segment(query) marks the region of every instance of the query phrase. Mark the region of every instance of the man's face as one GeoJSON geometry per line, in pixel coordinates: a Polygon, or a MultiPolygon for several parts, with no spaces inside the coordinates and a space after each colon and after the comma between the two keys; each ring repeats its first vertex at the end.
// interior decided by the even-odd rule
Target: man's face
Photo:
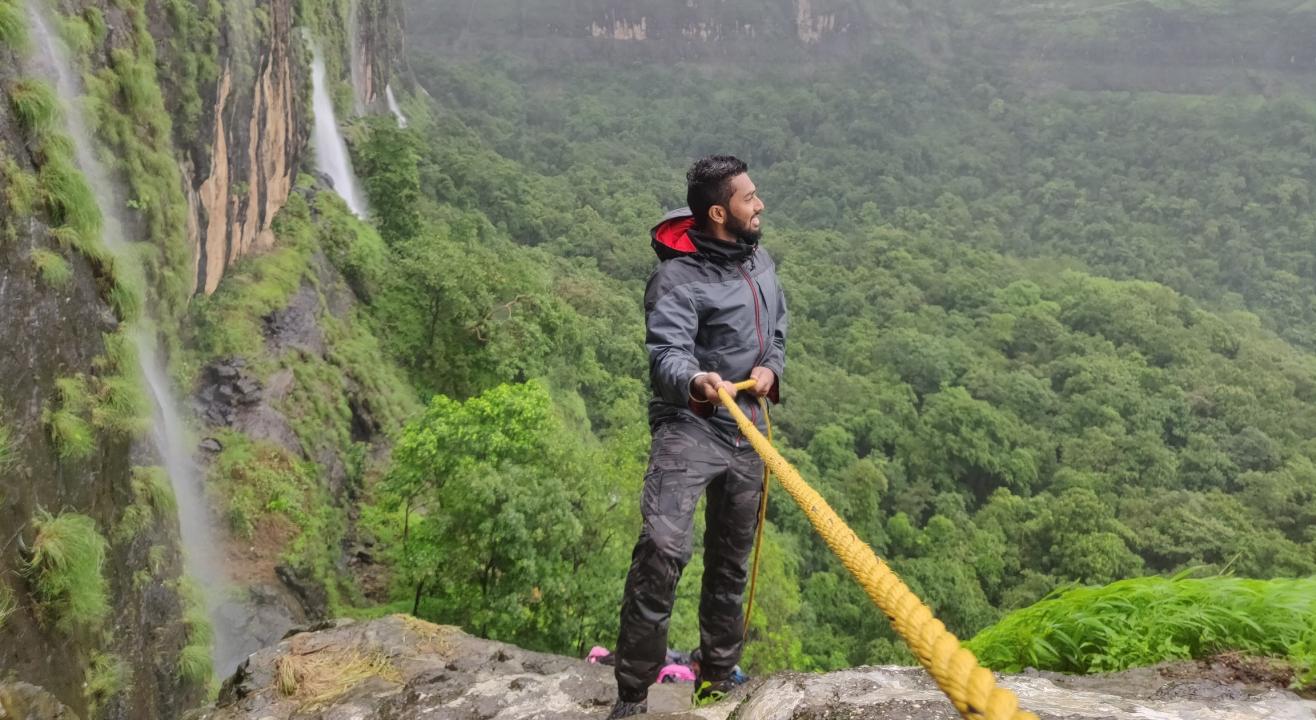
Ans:
{"type": "Polygon", "coordinates": [[[725,225],[728,232],[743,242],[755,243],[761,238],[761,223],[760,214],[765,206],[758,195],[756,187],[747,174],[743,173],[731,179],[731,197],[726,207],[727,213],[725,225]]]}

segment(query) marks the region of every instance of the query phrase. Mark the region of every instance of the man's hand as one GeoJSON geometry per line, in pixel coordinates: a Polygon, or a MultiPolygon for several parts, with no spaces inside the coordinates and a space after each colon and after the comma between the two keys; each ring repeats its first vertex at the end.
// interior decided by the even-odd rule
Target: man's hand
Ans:
{"type": "Polygon", "coordinates": [[[754,393],[760,397],[766,397],[771,391],[776,380],[775,373],[767,367],[758,366],[752,369],[750,376],[756,383],[753,389],[754,393]]]}
{"type": "Polygon", "coordinates": [[[718,373],[709,372],[696,377],[692,383],[692,397],[697,400],[713,403],[718,402],[718,387],[725,389],[731,397],[735,397],[737,393],[736,387],[731,383],[722,379],[718,373]]]}

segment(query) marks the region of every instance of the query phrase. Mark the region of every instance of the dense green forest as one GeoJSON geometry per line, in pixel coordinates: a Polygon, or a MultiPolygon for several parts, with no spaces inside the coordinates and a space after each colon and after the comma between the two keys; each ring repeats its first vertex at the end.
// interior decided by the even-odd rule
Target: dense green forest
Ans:
{"type": "MultiPolygon", "coordinates": [[[[261,358],[259,319],[285,302],[320,251],[346,278],[360,306],[333,328],[342,362],[370,389],[395,443],[390,457],[359,457],[350,474],[362,506],[355,525],[379,540],[390,602],[360,612],[402,610],[528,647],[570,653],[614,641],[621,588],[638,524],[638,500],[648,441],[641,290],[654,261],[646,232],[665,209],[683,204],[685,166],[705,152],[732,152],[745,158],[766,202],[764,244],[778,261],[792,316],[777,436],[792,461],[958,635],[966,638],[1059,588],[1182,571],[1266,579],[1316,574],[1316,249],[1313,245],[1316,111],[1307,99],[1031,92],[979,63],[932,65],[892,47],[848,63],[800,67],[574,65],[567,71],[508,58],[412,60],[425,91],[404,102],[409,129],[382,118],[355,121],[348,135],[375,225],[359,224],[334,197],[295,198],[280,220],[281,248],[193,306],[198,361],[235,353],[261,358]]],[[[908,660],[905,650],[782,493],[772,499],[761,589],[745,664],[754,672],[908,660]]],[[[236,529],[261,514],[278,515],[303,529],[302,551],[331,546],[346,520],[305,510],[306,470],[261,448],[232,443],[218,464],[228,479],[257,491],[224,493],[236,529]]],[[[303,444],[352,443],[348,416],[329,386],[304,398],[303,444]]],[[[671,642],[686,649],[698,642],[693,602],[701,569],[697,553],[681,589],[671,642]]],[[[340,607],[369,604],[344,581],[340,607]]]]}

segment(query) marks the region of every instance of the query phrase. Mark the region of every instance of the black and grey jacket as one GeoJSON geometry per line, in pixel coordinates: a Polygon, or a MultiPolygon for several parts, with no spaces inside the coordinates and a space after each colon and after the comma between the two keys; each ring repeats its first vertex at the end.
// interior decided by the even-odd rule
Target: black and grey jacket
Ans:
{"type": "MultiPolygon", "coordinates": [[[[752,369],[760,365],[773,371],[779,382],[784,372],[787,308],[771,257],[756,244],[729,244],[695,231],[690,210],[684,208],[669,213],[651,232],[653,246],[661,261],[651,276],[645,293],[646,341],[650,364],[650,379],[654,394],[650,402],[650,423],[652,427],[675,417],[704,418],[728,438],[739,438],[739,431],[726,409],[691,399],[690,382],[698,372],[715,372],[731,382],[747,379],[752,369]]],[[[738,394],[738,404],[761,429],[765,425],[757,401],[751,393],[738,394]]],[[[775,384],[771,399],[777,400],[775,384]]]]}

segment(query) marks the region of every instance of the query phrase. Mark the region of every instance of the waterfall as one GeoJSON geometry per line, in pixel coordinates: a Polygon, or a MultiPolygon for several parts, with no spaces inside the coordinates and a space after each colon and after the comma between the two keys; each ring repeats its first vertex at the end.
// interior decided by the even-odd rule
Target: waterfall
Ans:
{"type": "Polygon", "coordinates": [[[360,116],[365,114],[365,105],[364,58],[361,51],[360,38],[359,16],[360,5],[359,0],[350,0],[348,7],[347,30],[348,35],[350,75],[353,89],[354,105],[354,115],[360,116]]]}
{"type": "Polygon", "coordinates": [[[312,40],[311,45],[313,56],[312,68],[315,152],[317,165],[321,172],[329,176],[335,190],[344,200],[352,212],[363,219],[366,213],[366,205],[358,187],[345,142],[339,130],[333,104],[328,91],[325,66],[318,43],[312,40]]]}
{"type": "MultiPolygon", "coordinates": [[[[141,372],[153,402],[152,441],[170,479],[177,502],[179,526],[186,571],[203,588],[214,628],[215,644],[212,652],[216,671],[228,674],[241,659],[235,648],[252,642],[238,636],[231,624],[216,622],[221,608],[228,602],[228,582],[199,474],[192,459],[195,445],[189,437],[152,334],[141,327],[132,333],[141,372]]],[[[123,204],[108,170],[101,161],[81,107],[82,85],[67,52],[34,0],[28,0],[27,12],[37,50],[27,62],[53,82],[63,106],[62,118],[72,142],[76,162],[91,187],[103,217],[102,238],[123,269],[141,274],[141,259],[124,232],[123,204]]]]}
{"type": "Polygon", "coordinates": [[[394,114],[397,119],[399,127],[405,129],[408,125],[407,119],[402,112],[393,92],[391,88],[391,84],[385,86],[385,94],[388,107],[390,111],[394,114]]]}

